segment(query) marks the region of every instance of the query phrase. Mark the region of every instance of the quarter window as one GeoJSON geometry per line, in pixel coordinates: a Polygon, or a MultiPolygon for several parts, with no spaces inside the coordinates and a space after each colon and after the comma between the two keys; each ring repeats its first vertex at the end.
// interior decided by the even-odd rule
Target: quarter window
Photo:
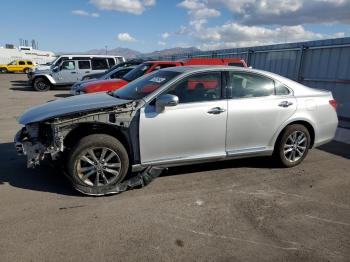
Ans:
{"type": "Polygon", "coordinates": [[[187,78],[174,85],[167,93],[175,95],[179,97],[179,103],[188,103],[197,102],[210,101],[217,100],[221,98],[221,72],[211,72],[209,73],[202,73],[187,77],[187,78]]]}
{"type": "Polygon", "coordinates": [[[108,65],[107,60],[104,58],[95,58],[91,60],[92,65],[92,69],[95,70],[105,70],[109,68],[108,65]]]}
{"type": "Polygon", "coordinates": [[[19,63],[17,64],[21,65],[25,65],[25,62],[23,61],[19,61],[19,63]]]}
{"type": "Polygon", "coordinates": [[[243,98],[258,97],[269,96],[274,94],[274,81],[268,78],[262,76],[249,73],[237,72],[230,72],[230,78],[232,90],[232,98],[243,98]]]}
{"type": "Polygon", "coordinates": [[[79,69],[90,69],[90,61],[78,61],[78,65],[79,69]]]}
{"type": "Polygon", "coordinates": [[[283,84],[278,81],[275,81],[275,94],[278,95],[286,95],[290,94],[290,92],[288,88],[283,84]]]}

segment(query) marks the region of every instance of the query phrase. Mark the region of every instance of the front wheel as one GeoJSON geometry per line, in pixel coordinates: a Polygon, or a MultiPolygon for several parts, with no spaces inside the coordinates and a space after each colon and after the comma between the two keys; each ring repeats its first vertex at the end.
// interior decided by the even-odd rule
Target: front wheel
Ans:
{"type": "Polygon", "coordinates": [[[101,195],[105,194],[124,179],[129,169],[129,158],[126,150],[122,144],[115,138],[111,136],[102,134],[94,134],[82,138],[72,150],[68,157],[68,164],[67,169],[74,187],[84,193],[96,195],[101,195]]]}
{"type": "Polygon", "coordinates": [[[7,73],[8,72],[7,68],[0,68],[0,72],[3,73],[7,73]]]}
{"type": "Polygon", "coordinates": [[[310,140],[310,135],[306,127],[302,125],[298,124],[292,124],[294,125],[287,126],[285,130],[276,145],[275,150],[275,155],[277,159],[283,166],[288,167],[292,167],[297,165],[301,163],[308,153],[309,148],[311,139],[310,140]]]}
{"type": "Polygon", "coordinates": [[[39,77],[34,80],[33,86],[35,90],[41,92],[50,90],[51,86],[51,85],[45,78],[39,77]]]}

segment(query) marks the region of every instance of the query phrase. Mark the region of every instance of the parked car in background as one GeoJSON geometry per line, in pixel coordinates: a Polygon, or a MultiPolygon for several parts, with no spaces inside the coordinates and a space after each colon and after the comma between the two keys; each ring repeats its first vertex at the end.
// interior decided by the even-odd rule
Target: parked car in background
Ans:
{"type": "Polygon", "coordinates": [[[233,63],[236,67],[238,63],[240,67],[247,67],[245,61],[239,58],[192,58],[178,61],[148,61],[140,65],[120,79],[104,80],[98,80],[86,83],[81,85],[80,90],[80,94],[89,93],[108,91],[111,91],[122,87],[128,83],[140,77],[149,73],[163,68],[172,67],[191,65],[233,65],[233,63]]]}
{"type": "Polygon", "coordinates": [[[112,71],[113,71],[118,68],[123,67],[128,67],[134,65],[138,65],[144,62],[144,60],[140,59],[133,59],[125,62],[120,63],[115,65],[103,73],[96,73],[85,75],[82,79],[82,81],[92,79],[98,79],[104,75],[112,71]]]}
{"type": "Polygon", "coordinates": [[[131,65],[133,66],[123,67],[117,67],[113,70],[108,70],[108,72],[101,76],[97,79],[90,79],[82,81],[79,81],[75,83],[72,85],[70,93],[73,95],[78,95],[81,93],[81,89],[82,85],[98,80],[119,79],[124,77],[124,75],[125,75],[132,70],[138,66],[136,65],[131,65]]]}
{"type": "Polygon", "coordinates": [[[225,160],[244,157],[273,155],[283,167],[292,167],[301,163],[308,153],[309,149],[331,141],[334,137],[338,122],[336,111],[336,103],[330,92],[310,88],[281,76],[265,71],[225,66],[187,66],[162,69],[140,78],[113,92],[76,96],[52,101],[28,110],[19,119],[19,123],[24,126],[15,136],[15,144],[18,153],[27,155],[28,167],[33,167],[45,158],[50,159],[61,159],[75,188],[86,194],[99,195],[113,192],[130,170],[136,171],[151,167],[166,167],[211,161],[225,160]]]}
{"type": "Polygon", "coordinates": [[[121,78],[119,79],[96,80],[81,85],[79,94],[99,92],[111,91],[122,87],[128,83],[140,77],[153,71],[168,67],[172,67],[179,66],[183,65],[183,63],[178,61],[148,61],[139,65],[121,78]]]}
{"type": "Polygon", "coordinates": [[[0,64],[0,72],[4,73],[11,72],[19,72],[28,73],[29,69],[33,67],[35,64],[33,61],[29,60],[15,60],[7,64],[0,64]]]}
{"type": "Polygon", "coordinates": [[[70,85],[82,79],[86,75],[92,73],[103,73],[116,63],[115,58],[106,56],[83,56],[79,57],[75,57],[71,60],[67,60],[65,56],[61,58],[61,63],[56,62],[51,65],[50,70],[38,71],[34,72],[29,80],[29,84],[37,91],[46,91],[50,89],[54,86],[63,85],[65,86],[70,85]]]}
{"type": "Polygon", "coordinates": [[[27,74],[29,79],[31,79],[33,74],[35,73],[42,72],[53,69],[55,66],[59,66],[62,62],[62,61],[69,60],[90,60],[94,58],[105,58],[108,60],[108,64],[109,68],[115,65],[120,63],[125,62],[125,58],[121,56],[103,55],[82,55],[66,54],[68,55],[63,55],[59,56],[54,60],[44,65],[38,65],[31,69],[27,74]]]}

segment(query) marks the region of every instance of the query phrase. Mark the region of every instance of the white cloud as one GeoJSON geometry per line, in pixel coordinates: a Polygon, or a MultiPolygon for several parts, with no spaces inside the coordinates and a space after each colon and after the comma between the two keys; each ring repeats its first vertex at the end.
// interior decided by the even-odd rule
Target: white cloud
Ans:
{"type": "Polygon", "coordinates": [[[139,15],[140,14],[141,14],[145,11],[146,7],[148,7],[152,6],[156,4],[156,0],[90,0],[90,2],[99,8],[105,10],[111,10],[115,11],[126,12],[139,15]]]}
{"type": "Polygon", "coordinates": [[[178,4],[178,7],[184,8],[188,10],[188,14],[191,18],[195,20],[200,19],[207,19],[207,18],[220,16],[221,13],[216,9],[212,8],[209,8],[204,1],[196,0],[185,0],[178,4]]]}
{"type": "MultiPolygon", "coordinates": [[[[240,23],[251,25],[295,25],[307,23],[328,23],[333,22],[350,23],[350,0],[185,0],[178,5],[181,7],[187,8],[188,10],[209,8],[208,9],[220,10],[220,8],[228,9],[233,15],[234,19],[240,23]]],[[[191,19],[197,19],[192,17],[191,19]]]]}
{"type": "Polygon", "coordinates": [[[311,31],[304,28],[303,24],[308,23],[319,24],[340,23],[350,23],[350,0],[184,0],[177,5],[187,10],[189,21],[187,26],[183,26],[174,34],[180,34],[195,38],[199,47],[206,50],[271,44],[278,43],[304,41],[335,37],[342,37],[346,34],[342,32],[338,32],[331,34],[324,34],[311,31]],[[213,17],[220,16],[220,9],[225,9],[232,13],[232,20],[220,25],[214,26],[210,26],[209,19],[213,17]]]}
{"type": "Polygon", "coordinates": [[[117,35],[117,39],[120,41],[131,42],[135,42],[136,40],[135,38],[130,35],[131,34],[124,32],[126,33],[120,33],[117,35]]]}
{"type": "Polygon", "coordinates": [[[166,32],[165,32],[161,35],[162,39],[166,40],[170,35],[170,33],[166,32]]]}
{"type": "Polygon", "coordinates": [[[236,23],[227,23],[220,26],[203,29],[193,34],[200,42],[200,47],[205,50],[242,47],[246,47],[260,45],[288,42],[294,42],[320,39],[328,37],[328,35],[317,33],[307,30],[302,25],[292,26],[284,26],[273,28],[267,28],[259,26],[249,26],[236,23]]]}
{"type": "Polygon", "coordinates": [[[166,44],[166,42],[162,41],[158,41],[158,45],[163,46],[167,45],[166,44]]]}
{"type": "Polygon", "coordinates": [[[100,16],[98,13],[90,13],[84,10],[74,10],[71,12],[73,15],[80,16],[88,16],[96,18],[100,16]]]}

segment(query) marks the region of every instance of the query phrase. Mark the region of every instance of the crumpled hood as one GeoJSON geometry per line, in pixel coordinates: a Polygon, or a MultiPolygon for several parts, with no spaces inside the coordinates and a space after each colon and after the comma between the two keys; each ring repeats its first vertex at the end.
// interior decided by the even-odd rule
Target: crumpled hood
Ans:
{"type": "Polygon", "coordinates": [[[42,121],[51,118],[56,117],[73,113],[81,112],[95,109],[121,105],[130,102],[130,100],[126,100],[118,99],[105,93],[96,93],[90,94],[69,97],[67,98],[54,100],[41,105],[30,108],[21,115],[18,120],[19,123],[25,125],[31,123],[42,121]]]}

